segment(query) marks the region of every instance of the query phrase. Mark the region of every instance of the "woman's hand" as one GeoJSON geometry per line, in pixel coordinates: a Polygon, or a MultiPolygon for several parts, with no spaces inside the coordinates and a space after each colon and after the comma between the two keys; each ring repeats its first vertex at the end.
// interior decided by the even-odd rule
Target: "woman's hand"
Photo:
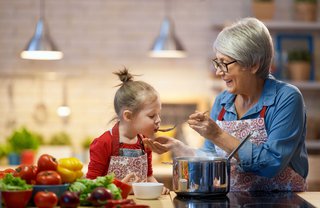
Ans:
{"type": "Polygon", "coordinates": [[[162,154],[173,149],[174,149],[177,144],[177,140],[173,138],[165,136],[161,136],[154,139],[147,139],[149,138],[143,139],[144,146],[145,145],[149,148],[154,152],[159,153],[157,154],[162,154]]]}
{"type": "Polygon", "coordinates": [[[196,131],[202,136],[209,139],[213,140],[215,138],[220,136],[223,132],[221,128],[216,124],[217,123],[205,114],[207,113],[204,113],[196,111],[196,112],[190,115],[188,121],[189,126],[196,131]]]}

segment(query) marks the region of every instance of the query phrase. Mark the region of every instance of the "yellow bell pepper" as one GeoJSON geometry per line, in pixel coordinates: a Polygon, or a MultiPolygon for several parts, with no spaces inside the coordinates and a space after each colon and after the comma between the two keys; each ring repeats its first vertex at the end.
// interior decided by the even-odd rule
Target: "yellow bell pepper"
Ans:
{"type": "Polygon", "coordinates": [[[62,158],[58,160],[58,165],[57,170],[61,177],[63,183],[71,183],[75,181],[77,179],[82,177],[83,175],[82,168],[83,166],[82,162],[78,159],[74,157],[69,157],[71,158],[62,158]]]}

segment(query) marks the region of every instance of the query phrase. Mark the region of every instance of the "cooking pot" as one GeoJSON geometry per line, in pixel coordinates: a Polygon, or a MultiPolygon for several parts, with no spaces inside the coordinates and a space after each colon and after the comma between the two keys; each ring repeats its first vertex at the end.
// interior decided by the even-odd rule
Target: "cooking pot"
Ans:
{"type": "Polygon", "coordinates": [[[250,133],[246,138],[242,140],[238,146],[232,151],[228,157],[217,157],[213,156],[205,157],[193,156],[189,157],[178,157],[174,158],[173,163],[173,189],[178,196],[191,196],[214,195],[225,195],[229,192],[230,188],[230,160],[233,156],[244,143],[251,135],[250,133]]]}

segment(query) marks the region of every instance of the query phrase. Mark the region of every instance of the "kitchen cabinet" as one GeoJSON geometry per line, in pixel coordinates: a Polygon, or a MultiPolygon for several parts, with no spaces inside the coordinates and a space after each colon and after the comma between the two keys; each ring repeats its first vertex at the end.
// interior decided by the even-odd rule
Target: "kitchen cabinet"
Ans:
{"type": "MultiPolygon", "coordinates": [[[[312,45],[307,46],[312,49],[314,59],[313,62],[313,66],[310,78],[310,80],[304,81],[293,81],[289,80],[284,76],[276,76],[277,78],[282,79],[298,87],[303,94],[307,110],[307,115],[308,119],[307,124],[307,141],[306,143],[309,154],[320,154],[320,107],[320,81],[316,79],[319,78],[320,68],[320,26],[319,22],[307,22],[285,21],[264,21],[265,24],[273,37],[275,48],[275,61],[280,61],[276,59],[278,58],[277,49],[277,35],[281,34],[294,35],[305,35],[312,38],[312,45]]],[[[213,25],[213,29],[217,32],[221,30],[225,25],[219,23],[213,25]]],[[[282,64],[281,67],[275,70],[281,70],[274,74],[283,74],[286,69],[282,64]]],[[[275,63],[276,66],[279,63],[275,63]]]]}

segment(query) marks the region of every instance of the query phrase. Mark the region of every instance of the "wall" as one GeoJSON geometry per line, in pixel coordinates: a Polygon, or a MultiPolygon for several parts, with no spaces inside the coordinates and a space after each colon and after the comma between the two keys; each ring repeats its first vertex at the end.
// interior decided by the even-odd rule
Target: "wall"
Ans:
{"type": "Polygon", "coordinates": [[[188,51],[188,57],[184,59],[156,59],[147,57],[147,52],[158,33],[164,15],[164,1],[132,0],[95,0],[89,1],[83,0],[45,1],[45,17],[50,29],[51,36],[64,53],[64,58],[59,61],[33,61],[20,59],[19,54],[33,34],[36,22],[39,16],[39,1],[29,0],[0,0],[0,115],[0,141],[4,140],[12,128],[8,128],[8,119],[14,114],[16,126],[25,125],[42,133],[47,137],[57,131],[64,130],[72,135],[75,149],[79,149],[79,141],[87,135],[98,136],[111,125],[107,123],[114,114],[112,104],[115,87],[119,82],[112,72],[126,66],[136,74],[144,74],[137,78],[151,83],[160,93],[164,102],[204,100],[209,103],[213,97],[208,86],[208,66],[210,57],[212,57],[211,46],[216,34],[212,29],[212,22],[238,18],[244,15],[241,1],[225,1],[193,0],[185,1],[179,0],[170,2],[171,10],[170,16],[174,19],[177,34],[188,51]],[[68,102],[72,109],[72,114],[68,124],[63,123],[56,113],[56,109],[62,102],[62,84],[65,77],[67,82],[68,102]],[[32,117],[38,102],[42,102],[47,106],[48,114],[46,121],[41,124],[36,123],[32,117]],[[14,109],[10,109],[8,94],[8,87],[11,83],[13,87],[13,95],[14,109]]]}
{"type": "MultiPolygon", "coordinates": [[[[66,0],[60,1],[46,0],[45,17],[50,29],[51,35],[66,57],[59,61],[31,61],[19,59],[19,54],[33,34],[36,22],[39,17],[39,1],[31,0],[0,0],[0,143],[4,141],[6,136],[11,132],[14,126],[8,127],[8,120],[13,117],[16,122],[16,127],[25,125],[44,134],[47,138],[55,132],[63,130],[68,132],[72,136],[75,152],[80,151],[81,141],[88,135],[94,137],[99,135],[111,126],[108,122],[114,115],[112,104],[115,87],[119,82],[112,72],[126,66],[134,73],[143,75],[136,78],[149,82],[159,91],[164,102],[199,102],[203,107],[212,102],[215,93],[208,88],[213,85],[219,85],[210,81],[207,75],[212,53],[211,46],[218,32],[212,28],[215,23],[229,22],[239,18],[251,15],[250,0],[235,1],[231,0],[180,0],[170,1],[171,9],[170,15],[174,20],[177,34],[187,49],[188,57],[183,59],[156,59],[147,57],[147,52],[159,31],[160,25],[164,17],[164,1],[158,0],[66,0]],[[67,81],[68,103],[71,107],[72,111],[71,117],[68,123],[64,123],[56,114],[56,109],[62,102],[62,90],[63,78],[67,81]],[[46,105],[48,113],[45,122],[37,123],[32,116],[39,101],[46,105]],[[10,107],[8,88],[12,84],[14,109],[10,107]]],[[[291,0],[276,0],[276,20],[289,20],[292,13],[290,9],[292,5],[291,0]]]]}

